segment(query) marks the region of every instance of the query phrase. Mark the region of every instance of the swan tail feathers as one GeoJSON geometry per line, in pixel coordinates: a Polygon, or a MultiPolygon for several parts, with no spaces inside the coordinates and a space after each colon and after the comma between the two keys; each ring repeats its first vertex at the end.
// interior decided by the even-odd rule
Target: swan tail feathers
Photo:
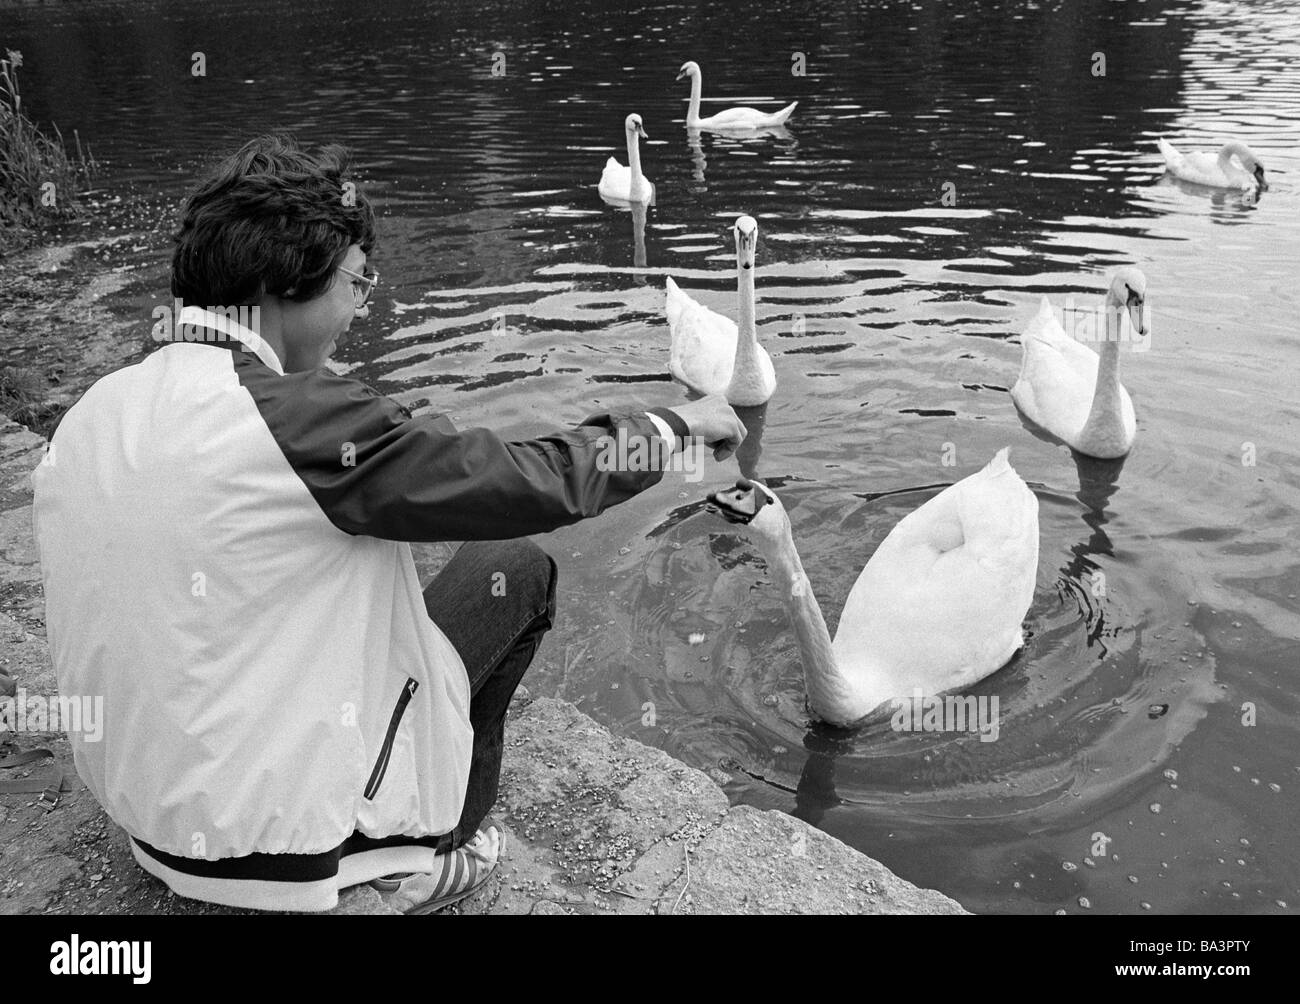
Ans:
{"type": "Polygon", "coordinates": [[[1183,155],[1172,146],[1172,145],[1162,138],[1157,138],[1157,144],[1160,151],[1165,160],[1167,168],[1172,169],[1178,167],[1183,162],[1183,155]]]}
{"type": "Polygon", "coordinates": [[[630,170],[619,163],[614,157],[610,157],[603,170],[598,186],[598,191],[610,198],[626,198],[630,187],[630,170]]]}
{"type": "Polygon", "coordinates": [[[670,276],[666,278],[666,289],[665,312],[670,329],[674,329],[679,325],[683,312],[690,301],[670,276]]]}
{"type": "Polygon", "coordinates": [[[1038,543],[1038,500],[1009,461],[1008,448],[1003,447],[982,470],[959,483],[958,512],[967,549],[980,566],[995,574],[1008,573],[1010,578],[1032,575],[1037,563],[1038,543]]]}
{"type": "Polygon", "coordinates": [[[774,123],[778,125],[783,124],[789,119],[795,110],[799,102],[795,101],[773,115],[774,123]]]}
{"type": "Polygon", "coordinates": [[[1045,294],[1041,299],[1039,309],[1023,331],[1022,342],[1024,353],[1028,354],[1030,350],[1030,343],[1035,340],[1051,343],[1053,330],[1055,323],[1055,312],[1048,298],[1045,294]]]}

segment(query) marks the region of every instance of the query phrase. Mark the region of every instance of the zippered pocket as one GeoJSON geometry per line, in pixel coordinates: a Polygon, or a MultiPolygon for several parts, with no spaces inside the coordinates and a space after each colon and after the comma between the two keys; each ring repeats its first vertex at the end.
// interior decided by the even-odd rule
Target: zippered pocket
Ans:
{"type": "Polygon", "coordinates": [[[419,682],[413,678],[408,678],[393,710],[384,740],[363,794],[365,799],[373,800],[382,782],[390,760],[397,732],[406,709],[419,686],[419,682]]]}

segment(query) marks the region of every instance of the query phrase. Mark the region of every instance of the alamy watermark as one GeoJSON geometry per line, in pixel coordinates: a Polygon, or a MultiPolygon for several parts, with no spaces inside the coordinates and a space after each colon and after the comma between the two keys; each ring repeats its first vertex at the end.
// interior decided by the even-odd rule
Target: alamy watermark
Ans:
{"type": "Polygon", "coordinates": [[[130,975],[136,985],[148,984],[151,980],[152,941],[105,941],[90,939],[83,940],[74,932],[69,939],[51,942],[49,970],[52,975],[130,975]]]}
{"type": "Polygon", "coordinates": [[[97,742],[103,738],[103,696],[30,695],[21,686],[13,696],[0,698],[0,732],[51,732],[82,733],[86,742],[97,742]]]}
{"type": "MultiPolygon", "coordinates": [[[[178,298],[171,305],[163,304],[154,308],[150,316],[155,320],[150,335],[155,341],[216,342],[225,341],[234,337],[210,326],[193,323],[177,323],[184,305],[178,298]]],[[[240,305],[236,306],[211,306],[206,308],[207,313],[229,324],[236,324],[260,336],[260,305],[240,305]]]]}
{"type": "Polygon", "coordinates": [[[1150,348],[1151,326],[1145,304],[1142,308],[1143,329],[1140,333],[1133,324],[1129,308],[1124,306],[1077,305],[1072,298],[1066,297],[1061,314],[1061,325],[1068,336],[1080,342],[1095,343],[1109,341],[1131,343],[1133,352],[1145,352],[1150,348]]]}
{"type": "Polygon", "coordinates": [[[981,742],[997,741],[999,734],[999,697],[966,695],[927,696],[917,687],[910,700],[904,698],[891,716],[891,726],[895,732],[961,732],[978,733],[981,742]]]}
{"type": "Polygon", "coordinates": [[[689,483],[702,481],[706,446],[699,440],[691,440],[683,449],[674,450],[672,443],[659,437],[630,434],[624,429],[619,429],[617,437],[601,436],[597,441],[599,452],[596,458],[597,469],[604,472],[621,471],[641,472],[655,470],[681,472],[689,483]]]}

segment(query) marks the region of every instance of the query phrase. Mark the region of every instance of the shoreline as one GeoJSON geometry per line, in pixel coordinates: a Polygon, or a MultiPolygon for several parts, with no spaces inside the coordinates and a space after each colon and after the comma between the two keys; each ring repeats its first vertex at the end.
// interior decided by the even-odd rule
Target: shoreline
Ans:
{"type": "MultiPolygon", "coordinates": [[[[707,774],[633,739],[617,736],[567,701],[526,693],[526,680],[510,709],[500,795],[492,814],[508,832],[504,862],[482,890],[446,912],[474,914],[854,913],[869,914],[966,914],[959,904],[937,891],[918,888],[870,857],[784,812],[730,804],[724,792],[707,774]]],[[[127,839],[75,777],[68,739],[57,732],[0,733],[0,758],[21,750],[49,748],[73,789],[47,814],[30,794],[0,795],[0,913],[187,914],[252,913],[179,898],[134,863],[127,839]]],[[[99,248],[139,234],[121,234],[111,238],[31,248],[0,262],[7,286],[0,310],[8,354],[26,352],[51,386],[40,406],[57,418],[95,379],[134,358],[142,345],[128,334],[148,327],[120,320],[100,302],[136,277],[91,258],[99,248]]],[[[42,458],[47,439],[0,413],[0,669],[29,694],[57,695],[45,634],[40,569],[32,533],[30,471],[42,458]]],[[[358,887],[342,892],[334,914],[394,914],[374,889],[358,887]]],[[[50,760],[0,773],[6,779],[50,774],[50,760]]],[[[416,563],[427,576],[427,560],[416,563]]]]}

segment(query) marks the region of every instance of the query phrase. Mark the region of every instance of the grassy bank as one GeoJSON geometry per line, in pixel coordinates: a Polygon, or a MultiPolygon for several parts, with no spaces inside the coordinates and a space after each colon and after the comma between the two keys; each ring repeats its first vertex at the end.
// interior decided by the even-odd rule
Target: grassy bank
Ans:
{"type": "Polygon", "coordinates": [[[20,52],[8,50],[5,58],[0,60],[0,256],[28,241],[31,232],[50,222],[73,217],[79,213],[77,194],[87,188],[95,170],[95,162],[74,131],[74,152],[70,152],[56,125],[52,137],[41,131],[23,112],[18,76],[23,59],[20,52]]]}
{"type": "Polygon", "coordinates": [[[44,421],[54,418],[59,409],[46,401],[48,389],[46,380],[34,368],[17,366],[0,366],[0,414],[30,428],[39,429],[44,421]]]}

